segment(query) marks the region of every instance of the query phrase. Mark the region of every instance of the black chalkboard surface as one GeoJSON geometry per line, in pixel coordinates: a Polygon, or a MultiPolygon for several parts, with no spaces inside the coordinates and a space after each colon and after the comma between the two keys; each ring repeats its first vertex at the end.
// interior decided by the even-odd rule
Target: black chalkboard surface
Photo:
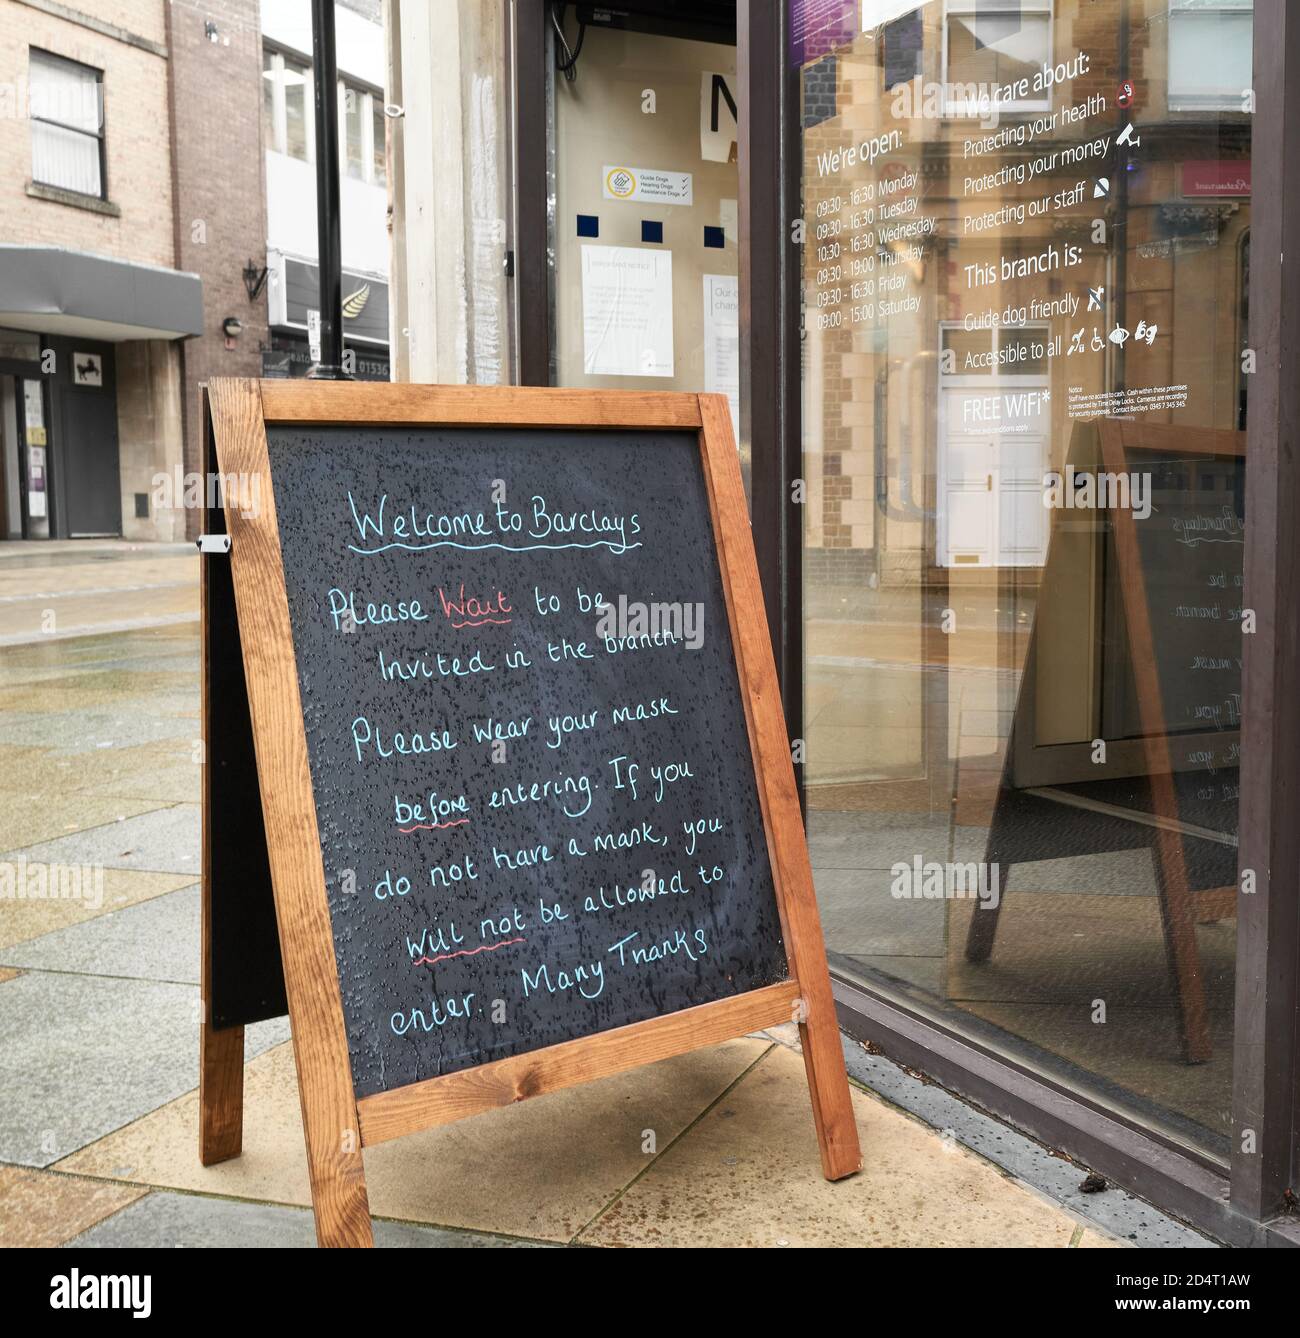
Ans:
{"type": "MultiPolygon", "coordinates": [[[[1139,738],[1154,732],[1167,736],[1170,766],[1181,782],[1177,785],[1179,820],[1232,837],[1237,833],[1245,541],[1244,455],[1206,456],[1171,450],[1133,451],[1133,463],[1145,469],[1150,479],[1151,514],[1131,522],[1141,574],[1143,644],[1148,644],[1159,692],[1158,712],[1150,694],[1139,690],[1130,630],[1134,611],[1126,606],[1125,573],[1111,544],[1107,604],[1113,615],[1114,656],[1106,685],[1114,690],[1113,706],[1103,714],[1103,738],[1139,738]]],[[[1233,881],[1214,874],[1210,887],[1233,881]]]]}
{"type": "Polygon", "coordinates": [[[697,440],[685,432],[287,426],[268,428],[267,440],[297,673],[355,1093],[360,1097],[773,984],[789,975],[697,440]]]}

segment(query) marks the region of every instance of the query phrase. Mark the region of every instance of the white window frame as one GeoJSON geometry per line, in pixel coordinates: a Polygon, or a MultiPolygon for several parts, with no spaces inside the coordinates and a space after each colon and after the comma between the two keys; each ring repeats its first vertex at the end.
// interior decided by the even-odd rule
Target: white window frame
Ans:
{"type": "MultiPolygon", "coordinates": [[[[272,85],[272,150],[288,157],[295,157],[287,152],[287,106],[284,77],[286,53],[269,45],[264,48],[265,54],[270,57],[273,74],[272,85]]],[[[297,67],[303,67],[306,163],[315,162],[315,131],[313,73],[310,63],[290,54],[289,58],[297,67]]]]}
{"type": "Polygon", "coordinates": [[[1175,25],[1200,17],[1236,14],[1254,16],[1254,0],[1168,0],[1167,13],[1166,70],[1166,97],[1170,112],[1213,111],[1244,111],[1242,98],[1246,88],[1175,91],[1173,55],[1175,25]]]}
{"type": "MultiPolygon", "coordinates": [[[[1054,51],[1055,22],[1054,0],[1005,0],[996,5],[985,3],[981,0],[944,0],[941,35],[941,71],[944,116],[955,119],[977,119],[987,114],[987,108],[982,113],[978,105],[950,98],[949,91],[952,81],[949,76],[949,16],[996,12],[1000,9],[1020,14],[1045,15],[1047,19],[1047,37],[1045,59],[1050,60],[1054,51]]],[[[998,114],[1030,114],[1052,110],[1050,91],[1045,97],[998,104],[998,114]]]]}
{"type": "Polygon", "coordinates": [[[338,110],[341,178],[372,185],[383,184],[377,181],[374,170],[374,111],[383,111],[383,95],[369,86],[340,77],[338,81],[338,110]],[[362,173],[360,177],[350,175],[348,170],[347,149],[347,122],[346,117],[347,97],[350,92],[354,95],[360,110],[361,140],[361,161],[362,173]]]}
{"type": "MultiPolygon", "coordinates": [[[[340,76],[337,82],[337,112],[340,178],[372,185],[383,185],[376,178],[374,163],[374,114],[377,109],[383,115],[384,102],[382,92],[372,87],[340,76]],[[362,175],[358,177],[348,174],[346,101],[350,92],[360,108],[362,175]]],[[[303,69],[305,106],[305,127],[306,161],[314,164],[316,156],[313,75],[312,66],[301,57],[267,44],[264,48],[265,57],[269,58],[272,95],[271,150],[291,158],[287,151],[287,117],[284,73],[286,58],[303,69]]],[[[268,72],[264,70],[263,79],[268,78],[268,72]]]]}
{"type": "Polygon", "coordinates": [[[95,141],[99,192],[84,192],[60,182],[45,180],[36,176],[36,151],[32,145],[32,184],[106,201],[108,197],[105,110],[105,70],[40,47],[28,46],[28,71],[30,80],[33,65],[44,63],[67,66],[94,76],[98,103],[97,114],[98,128],[93,132],[80,125],[51,116],[37,115],[33,112],[30,118],[33,129],[38,125],[52,125],[65,132],[95,141]]]}
{"type": "MultiPolygon", "coordinates": [[[[955,570],[974,565],[939,560],[949,555],[949,519],[946,502],[949,431],[947,415],[949,391],[973,390],[992,393],[1005,390],[1051,388],[1051,370],[1046,359],[1043,371],[1035,373],[1009,373],[999,370],[996,364],[987,372],[944,372],[942,356],[938,362],[936,496],[939,513],[936,517],[934,558],[936,565],[955,570]]],[[[1001,350],[1004,334],[1040,333],[1045,342],[1051,338],[1051,322],[1031,321],[1019,326],[980,327],[990,333],[990,350],[995,356],[1001,350]]],[[[1047,536],[1045,531],[1039,558],[1028,562],[1005,563],[998,561],[1002,551],[1000,517],[995,522],[995,540],[991,548],[992,562],[980,569],[1029,570],[1040,569],[1045,565],[1047,536]]],[[[996,494],[1000,503],[1002,491],[1001,472],[996,463],[992,469],[990,491],[996,494]]],[[[965,330],[961,320],[939,322],[941,351],[944,332],[965,330]]],[[[1045,463],[1050,461],[1050,428],[1044,450],[1045,463]]],[[[984,435],[964,433],[955,428],[952,436],[984,435]]]]}

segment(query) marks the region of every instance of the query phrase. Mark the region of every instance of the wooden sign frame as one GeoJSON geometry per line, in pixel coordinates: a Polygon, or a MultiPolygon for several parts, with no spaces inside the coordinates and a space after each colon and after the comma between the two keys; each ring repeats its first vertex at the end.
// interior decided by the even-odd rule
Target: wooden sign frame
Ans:
{"type": "MultiPolygon", "coordinates": [[[[1203,835],[1184,822],[1179,809],[1172,756],[1136,521],[1130,509],[1109,511],[1120,577],[1119,587],[1140,720],[1143,775],[1149,782],[1153,809],[1152,853],[1163,942],[1176,1001],[1181,1052],[1187,1064],[1204,1063],[1213,1057],[1204,984],[1196,938],[1195,925],[1233,918],[1237,908],[1237,885],[1198,889],[1191,888],[1183,846],[1184,835],[1203,835]]],[[[1079,462],[1084,469],[1102,469],[1114,475],[1128,475],[1141,467],[1142,453],[1174,454],[1194,459],[1244,457],[1246,432],[1114,419],[1098,419],[1096,457],[1079,462]]],[[[964,953],[968,962],[985,962],[990,956],[1005,901],[971,916],[964,953]]],[[[1053,788],[1034,786],[1026,792],[1050,797],[1053,788]]]]}
{"type": "MultiPolygon", "coordinates": [[[[1164,820],[1156,830],[1155,847],[1158,897],[1167,958],[1177,997],[1181,1045],[1188,1064],[1206,1062],[1213,1056],[1195,925],[1235,917],[1237,886],[1192,890],[1184,856],[1182,825],[1174,781],[1174,769],[1135,519],[1130,511],[1118,511],[1111,516],[1120,573],[1121,588],[1148,775],[1156,816],[1164,820]]],[[[1142,451],[1199,458],[1245,457],[1246,435],[1243,431],[1193,428],[1178,424],[1142,424],[1106,418],[1099,429],[1103,469],[1115,474],[1128,474],[1142,451]]]]}
{"type": "MultiPolygon", "coordinates": [[[[207,389],[220,474],[256,480],[260,506],[245,515],[236,496],[224,498],[230,553],[204,558],[231,566],[301,1104],[318,1241],[325,1246],[370,1246],[373,1242],[362,1155],[365,1146],[725,1041],[777,1023],[798,1021],[824,1177],[833,1181],[860,1170],[861,1157],[739,466],[726,398],[720,395],[216,378],[207,389]],[[697,434],[722,583],[790,976],[777,984],[358,1099],[353,1085],[302,712],[265,428],[292,425],[672,430],[697,434]]],[[[239,1112],[215,1107],[242,1100],[236,1046],[219,1044],[206,1022],[201,1128],[238,1129],[239,1112]]],[[[238,1133],[216,1157],[238,1155],[238,1133]]]]}

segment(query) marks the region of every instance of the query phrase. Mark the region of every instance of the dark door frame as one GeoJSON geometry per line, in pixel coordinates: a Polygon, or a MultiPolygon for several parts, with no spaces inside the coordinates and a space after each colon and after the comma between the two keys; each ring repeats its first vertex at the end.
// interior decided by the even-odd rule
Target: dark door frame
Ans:
{"type": "Polygon", "coordinates": [[[507,0],[513,84],[512,144],[514,165],[513,214],[513,323],[516,336],[515,358],[516,384],[546,387],[552,379],[552,355],[549,243],[550,238],[548,144],[551,45],[547,29],[548,0],[507,0]]]}
{"type": "Polygon", "coordinates": [[[1296,821],[1300,792],[1300,465],[1296,450],[1300,421],[1300,168],[1300,78],[1288,79],[1287,71],[1300,73],[1300,10],[1282,0],[1262,0],[1254,8],[1254,80],[1256,100],[1252,143],[1253,177],[1260,185],[1252,200],[1249,341],[1258,361],[1249,381],[1245,574],[1246,605],[1257,613],[1257,632],[1244,637],[1242,757],[1238,868],[1255,873],[1255,892],[1239,893],[1236,985],[1231,1203],[1235,1210],[1257,1221],[1280,1211],[1285,1193],[1300,1194],[1300,1109],[1300,824],[1296,821]]]}
{"type": "Polygon", "coordinates": [[[790,221],[801,216],[798,76],[786,59],[788,6],[764,0],[737,0],[737,75],[739,87],[739,261],[741,438],[749,443],[752,526],[791,745],[803,738],[802,500],[796,500],[795,485],[801,471],[800,294],[802,255],[792,236],[790,221]]]}

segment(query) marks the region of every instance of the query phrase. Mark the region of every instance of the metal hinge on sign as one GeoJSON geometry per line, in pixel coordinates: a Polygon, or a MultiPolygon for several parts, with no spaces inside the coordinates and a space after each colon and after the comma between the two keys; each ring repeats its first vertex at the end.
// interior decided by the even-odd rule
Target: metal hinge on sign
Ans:
{"type": "Polygon", "coordinates": [[[196,545],[200,553],[229,553],[231,546],[231,536],[224,534],[216,534],[214,535],[202,535],[196,541],[196,545]]]}

